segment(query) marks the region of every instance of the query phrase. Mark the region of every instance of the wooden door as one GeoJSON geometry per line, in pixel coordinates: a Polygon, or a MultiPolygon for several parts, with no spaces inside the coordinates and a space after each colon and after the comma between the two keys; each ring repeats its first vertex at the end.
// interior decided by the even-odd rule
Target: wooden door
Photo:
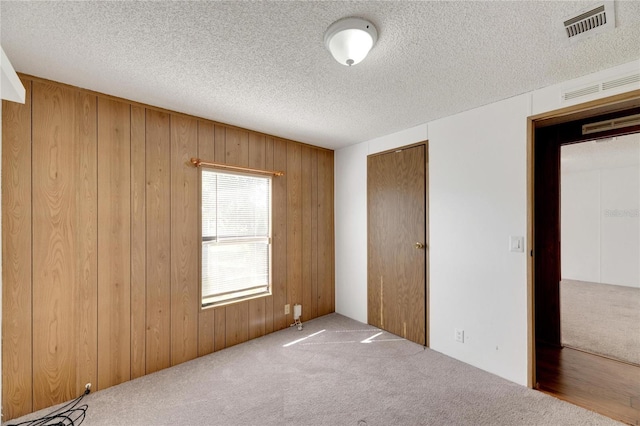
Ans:
{"type": "Polygon", "coordinates": [[[370,324],[420,344],[426,345],[426,267],[427,263],[426,238],[426,196],[427,166],[425,145],[420,145],[368,157],[368,320],[370,324]]]}

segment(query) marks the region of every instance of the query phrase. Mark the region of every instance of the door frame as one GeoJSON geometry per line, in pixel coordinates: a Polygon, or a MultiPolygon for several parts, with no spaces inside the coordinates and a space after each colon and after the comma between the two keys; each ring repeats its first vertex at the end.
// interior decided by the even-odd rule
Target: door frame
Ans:
{"type": "Polygon", "coordinates": [[[534,184],[535,176],[535,157],[536,129],[543,127],[570,122],[636,107],[640,107],[640,89],[632,91],[534,115],[527,118],[527,247],[529,254],[527,258],[527,292],[528,358],[527,363],[528,367],[527,384],[529,388],[534,388],[536,383],[536,368],[535,313],[535,237],[534,220],[535,198],[534,184]]]}
{"type": "MultiPolygon", "coordinates": [[[[367,162],[369,157],[387,154],[419,146],[424,146],[425,150],[425,319],[425,347],[429,347],[430,343],[429,339],[430,335],[429,321],[430,313],[429,305],[430,299],[429,288],[430,290],[430,244],[429,221],[429,144],[427,139],[422,141],[401,146],[367,155],[367,162]]],[[[368,285],[369,281],[368,277],[369,269],[367,263],[367,293],[369,290],[368,285]]],[[[367,200],[367,224],[369,221],[369,209],[367,200]]],[[[369,233],[367,228],[367,251],[369,246],[369,233]]],[[[367,166],[367,177],[369,171],[367,166]]],[[[368,192],[368,183],[367,190],[368,192]]]]}

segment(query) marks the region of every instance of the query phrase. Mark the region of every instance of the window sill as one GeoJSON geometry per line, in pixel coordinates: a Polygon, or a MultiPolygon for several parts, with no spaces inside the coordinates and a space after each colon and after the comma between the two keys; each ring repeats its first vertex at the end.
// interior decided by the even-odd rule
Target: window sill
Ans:
{"type": "Polygon", "coordinates": [[[237,298],[218,302],[214,302],[204,305],[200,304],[200,311],[205,311],[210,309],[215,308],[231,305],[247,301],[257,299],[264,298],[272,295],[272,291],[268,291],[263,293],[247,296],[237,298]]]}

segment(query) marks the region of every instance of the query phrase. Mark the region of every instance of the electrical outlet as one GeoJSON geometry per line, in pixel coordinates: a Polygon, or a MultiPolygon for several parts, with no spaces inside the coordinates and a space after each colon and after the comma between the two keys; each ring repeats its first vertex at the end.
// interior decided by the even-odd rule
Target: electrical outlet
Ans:
{"type": "Polygon", "coordinates": [[[290,314],[290,304],[285,304],[284,309],[284,314],[286,315],[290,314]]]}
{"type": "Polygon", "coordinates": [[[454,329],[455,333],[455,341],[457,342],[464,343],[464,330],[462,329],[456,329],[458,328],[454,329]]]}

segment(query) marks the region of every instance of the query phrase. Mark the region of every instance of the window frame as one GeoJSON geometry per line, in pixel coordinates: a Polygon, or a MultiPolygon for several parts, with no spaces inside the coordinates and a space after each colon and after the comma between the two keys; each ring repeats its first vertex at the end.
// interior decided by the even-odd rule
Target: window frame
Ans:
{"type": "MultiPolygon", "coordinates": [[[[273,182],[274,177],[270,174],[257,172],[232,170],[226,169],[222,166],[218,167],[203,164],[199,166],[198,183],[198,261],[199,308],[200,311],[238,303],[249,300],[267,297],[272,295],[273,285],[273,191],[274,187],[273,182]],[[208,303],[204,303],[203,286],[203,247],[205,242],[203,236],[203,207],[202,203],[203,191],[203,172],[212,172],[224,174],[264,178],[269,181],[270,189],[270,193],[268,235],[268,282],[266,291],[255,294],[241,295],[237,297],[227,299],[208,303]]],[[[237,291],[234,293],[240,293],[249,289],[237,291]]],[[[229,239],[222,243],[222,244],[231,242],[229,239]]]]}

